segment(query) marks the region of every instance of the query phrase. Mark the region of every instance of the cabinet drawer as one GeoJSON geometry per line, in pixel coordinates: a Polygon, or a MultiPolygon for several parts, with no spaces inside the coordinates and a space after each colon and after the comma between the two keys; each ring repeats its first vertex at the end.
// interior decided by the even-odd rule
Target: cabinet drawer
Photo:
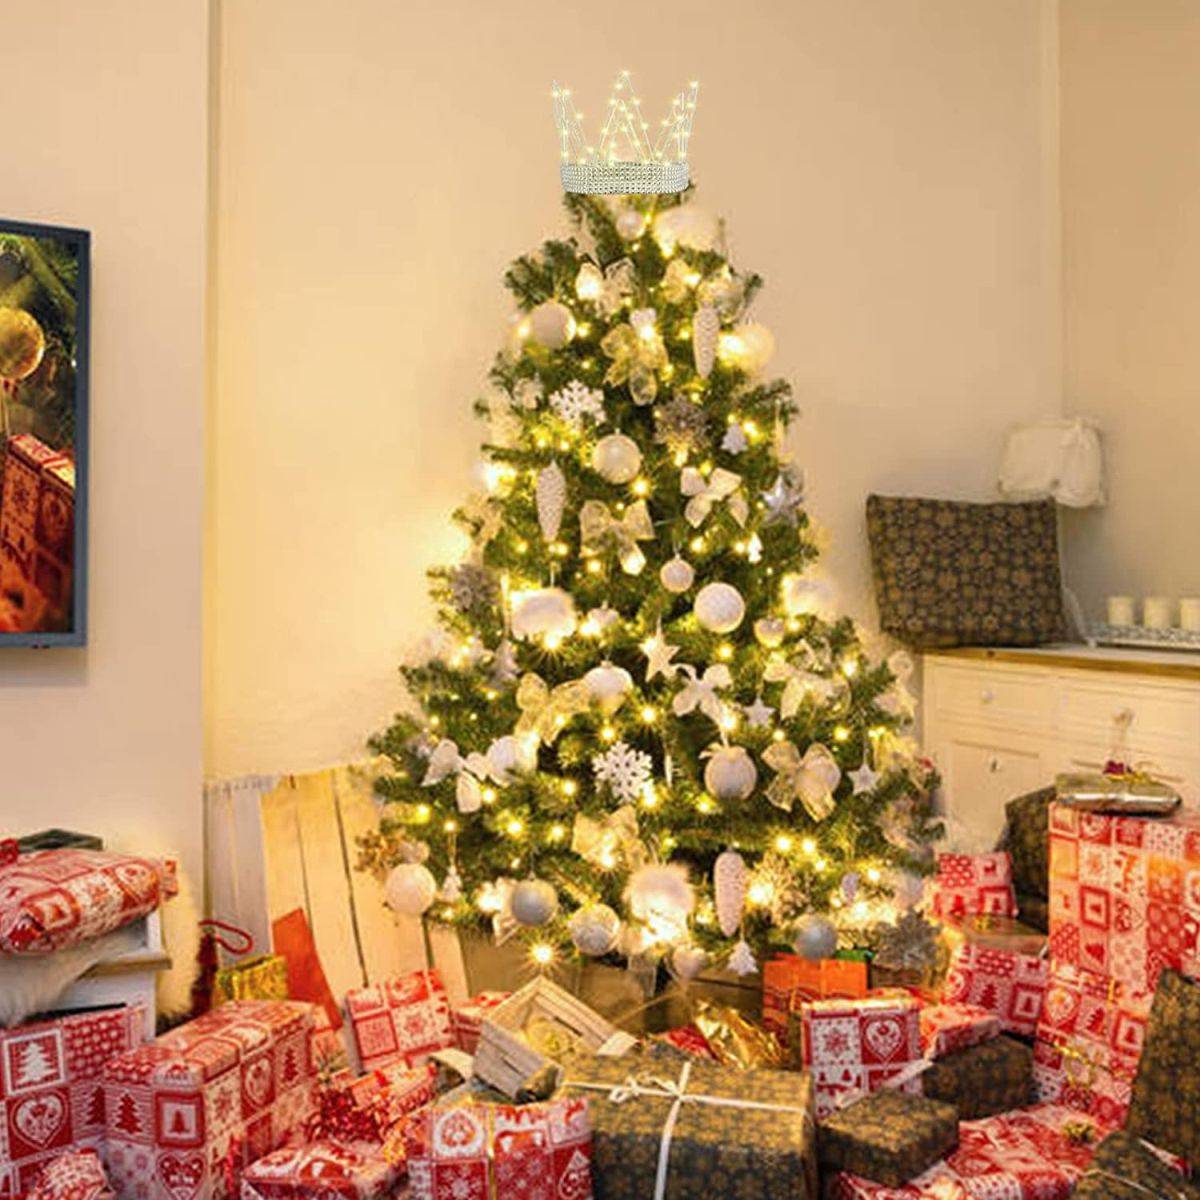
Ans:
{"type": "Polygon", "coordinates": [[[1127,744],[1134,755],[1144,755],[1158,748],[1191,757],[1200,752],[1200,695],[1182,690],[1133,686],[1120,689],[1111,686],[1068,682],[1063,687],[1062,728],[1066,742],[1078,737],[1094,741],[1101,738],[1107,746],[1115,740],[1122,722],[1127,724],[1127,744]]]}
{"type": "Polygon", "coordinates": [[[932,707],[941,715],[979,722],[1037,730],[1043,730],[1055,720],[1055,689],[1052,679],[1039,674],[993,670],[982,671],[939,668],[932,673],[932,707]]]}

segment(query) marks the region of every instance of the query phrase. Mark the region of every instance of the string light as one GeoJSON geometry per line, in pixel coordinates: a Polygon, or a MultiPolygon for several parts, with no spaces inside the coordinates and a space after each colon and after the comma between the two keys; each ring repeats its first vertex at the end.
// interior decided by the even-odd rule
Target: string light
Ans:
{"type": "Polygon", "coordinates": [[[564,795],[570,798],[575,796],[578,791],[578,783],[573,779],[564,779],[562,783],[562,791],[564,795]]]}
{"type": "Polygon", "coordinates": [[[555,948],[548,943],[540,942],[534,944],[530,949],[530,958],[538,967],[543,968],[547,967],[553,963],[555,958],[555,948]]]}
{"type": "Polygon", "coordinates": [[[810,856],[816,853],[817,847],[815,840],[810,837],[805,837],[800,845],[803,853],[810,856]]]}
{"type": "Polygon", "coordinates": [[[746,894],[747,901],[752,905],[761,907],[770,904],[774,897],[775,891],[773,883],[766,879],[755,879],[750,884],[746,894]]]}
{"type": "MultiPolygon", "coordinates": [[[[588,560],[587,567],[587,571],[592,574],[600,574],[604,568],[602,563],[599,559],[593,558],[588,560]]],[[[585,628],[590,625],[595,634],[600,632],[598,624],[593,621],[585,621],[584,626],[584,630],[590,636],[594,635],[585,628]]]]}
{"type": "Polygon", "coordinates": [[[849,679],[855,677],[859,669],[857,660],[850,658],[846,658],[841,665],[841,670],[844,676],[849,679]]]}
{"type": "Polygon", "coordinates": [[[645,724],[652,724],[657,720],[658,714],[657,710],[652,705],[647,705],[642,708],[640,713],[641,719],[645,724]]]}
{"type": "Polygon", "coordinates": [[[719,660],[728,662],[734,657],[734,648],[729,642],[722,642],[717,646],[716,654],[719,660]]]}
{"type": "Polygon", "coordinates": [[[849,740],[851,734],[849,729],[843,725],[836,726],[833,734],[835,742],[844,743],[849,740]]]}
{"type": "Polygon", "coordinates": [[[706,544],[703,536],[697,535],[691,539],[690,548],[694,553],[701,553],[705,550],[706,544]]]}
{"type": "Polygon", "coordinates": [[[511,837],[516,838],[521,836],[524,831],[524,823],[520,818],[514,817],[508,820],[505,827],[506,833],[511,837]]]}
{"type": "Polygon", "coordinates": [[[774,846],[777,851],[784,854],[789,853],[793,848],[794,842],[790,835],[784,834],[778,834],[774,840],[774,846]]]}
{"type": "Polygon", "coordinates": [[[869,867],[866,872],[867,881],[873,884],[878,884],[881,879],[881,871],[876,867],[869,867]]]}
{"type": "Polygon", "coordinates": [[[707,795],[701,795],[697,801],[695,806],[698,812],[704,815],[710,815],[715,809],[715,804],[712,798],[707,795]]]}
{"type": "Polygon", "coordinates": [[[443,830],[447,833],[456,833],[459,827],[457,820],[453,819],[446,819],[443,824],[443,830]]]}
{"type": "Polygon", "coordinates": [[[601,738],[606,742],[612,742],[616,737],[616,729],[610,724],[605,724],[600,731],[601,738]]]}
{"type": "Polygon", "coordinates": [[[497,792],[493,787],[487,786],[482,789],[481,794],[481,799],[483,803],[489,805],[494,803],[497,798],[497,792]]]}
{"type": "Polygon", "coordinates": [[[415,820],[419,823],[427,823],[430,819],[433,811],[428,803],[421,803],[416,806],[415,813],[415,820]]]}
{"type": "Polygon", "coordinates": [[[650,491],[650,485],[648,480],[643,477],[639,477],[633,481],[631,488],[634,495],[638,497],[645,497],[649,495],[650,491]]]}
{"type": "Polygon", "coordinates": [[[553,843],[562,841],[566,835],[566,828],[561,824],[553,824],[547,833],[547,840],[553,843]]]}

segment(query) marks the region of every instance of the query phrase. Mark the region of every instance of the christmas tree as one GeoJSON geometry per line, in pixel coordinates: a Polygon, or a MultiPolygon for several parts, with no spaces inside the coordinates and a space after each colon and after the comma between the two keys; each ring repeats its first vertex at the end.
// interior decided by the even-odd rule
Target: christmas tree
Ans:
{"type": "Polygon", "coordinates": [[[830,589],[812,569],[818,550],[785,436],[795,410],[787,383],[763,376],[774,340],[748,313],[762,280],[735,268],[726,253],[724,227],[693,204],[690,190],[676,196],[565,197],[574,232],[514,261],[504,278],[518,305],[510,338],[491,370],[494,393],[476,408],[491,424],[481,469],[486,487],[454,515],[472,539],[466,561],[431,573],[440,623],[421,660],[401,668],[411,706],[371,743],[394,767],[376,785],[383,804],[380,829],[363,840],[362,866],[388,874],[388,901],[398,910],[526,938],[535,963],[546,967],[564,953],[658,957],[686,977],[707,961],[749,973],[763,954],[794,941],[813,956],[831,952],[835,939],[862,945],[890,911],[897,871],[920,871],[933,832],[928,809],[929,771],[906,732],[913,715],[906,656],[871,662],[852,620],[832,613],[830,589]]]}

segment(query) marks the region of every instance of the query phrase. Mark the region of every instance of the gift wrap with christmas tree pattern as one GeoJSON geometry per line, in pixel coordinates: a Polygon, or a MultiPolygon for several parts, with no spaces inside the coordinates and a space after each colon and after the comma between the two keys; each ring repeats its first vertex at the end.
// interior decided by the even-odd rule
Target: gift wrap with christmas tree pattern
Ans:
{"type": "Polygon", "coordinates": [[[926,1097],[952,1104],[962,1120],[973,1120],[1026,1106],[1034,1102],[1033,1052],[1028,1046],[1010,1037],[1002,1036],[936,1060],[922,1076],[923,1092],[926,1097]]]}
{"type": "Polygon", "coordinates": [[[894,1187],[901,1187],[957,1148],[958,1136],[958,1113],[951,1104],[885,1089],[864,1097],[822,1120],[818,1129],[819,1160],[823,1171],[844,1171],[894,1187]]]}
{"type": "Polygon", "coordinates": [[[588,1098],[593,1128],[593,1184],[595,1200],[711,1200],[715,1196],[735,1197],[739,1200],[816,1200],[818,1193],[813,1085],[808,1073],[754,1069],[742,1070],[686,1059],[669,1048],[655,1048],[645,1053],[615,1058],[576,1056],[564,1064],[564,1091],[588,1098]]]}
{"type": "Polygon", "coordinates": [[[1154,1150],[1138,1138],[1122,1130],[1111,1134],[1099,1145],[1090,1166],[1078,1182],[1072,1195],[1073,1200],[1144,1200],[1148,1197],[1160,1197],[1166,1200],[1200,1200],[1200,1187],[1185,1180],[1177,1166],[1168,1161],[1168,1156],[1154,1150]]]}

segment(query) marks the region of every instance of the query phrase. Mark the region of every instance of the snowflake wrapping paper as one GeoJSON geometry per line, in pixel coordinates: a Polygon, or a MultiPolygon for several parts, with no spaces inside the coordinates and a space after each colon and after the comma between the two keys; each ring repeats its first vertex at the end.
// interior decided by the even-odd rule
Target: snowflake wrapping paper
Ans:
{"type": "Polygon", "coordinates": [[[405,1122],[404,1138],[412,1200],[490,1200],[501,1197],[525,1200],[592,1200],[592,1133],[587,1100],[563,1097],[544,1103],[517,1106],[469,1102],[422,1109],[405,1122]]]}
{"type": "Polygon", "coordinates": [[[1012,868],[1009,854],[1004,851],[976,855],[944,853],[937,854],[937,869],[931,885],[931,911],[935,916],[944,918],[977,915],[1012,917],[1017,914],[1012,878],[1012,868]]]}
{"type": "Polygon", "coordinates": [[[379,1200],[391,1196],[404,1175],[403,1165],[389,1163],[377,1146],[321,1140],[274,1151],[251,1164],[242,1175],[239,1200],[379,1200]]]}
{"type": "Polygon", "coordinates": [[[988,1010],[1000,1019],[1004,1032],[1025,1036],[1033,1036],[1041,1009],[1048,975],[1047,959],[1004,950],[984,948],[967,941],[956,952],[945,981],[941,998],[943,1003],[968,1004],[988,1010]]]}
{"type": "Polygon", "coordinates": [[[451,1016],[454,1041],[458,1048],[468,1053],[474,1053],[478,1043],[483,1021],[489,1012],[510,997],[512,993],[507,991],[484,991],[462,1003],[453,1007],[451,1016]]]}
{"type": "Polygon", "coordinates": [[[1140,991],[1154,991],[1161,970],[1170,967],[1192,978],[1200,976],[1200,815],[1186,810],[1170,819],[1088,814],[1055,803],[1050,809],[1050,949],[1053,959],[1110,978],[1140,991]]]}
{"type": "Polygon", "coordinates": [[[122,1200],[233,1200],[242,1167],[277,1148],[292,1133],[302,1129],[312,1113],[316,1074],[310,1053],[315,1009],[307,1003],[279,1001],[234,1001],[108,1062],[104,1069],[106,1125],[105,1156],[111,1180],[122,1200]]]}
{"type": "Polygon", "coordinates": [[[977,1005],[965,1003],[941,1003],[923,1006],[919,1014],[919,1023],[922,1054],[929,1059],[937,1059],[996,1038],[1002,1033],[1002,1020],[994,1013],[977,1005]]]}
{"type": "Polygon", "coordinates": [[[115,1200],[98,1153],[94,1148],[87,1148],[65,1153],[49,1161],[39,1174],[24,1200],[115,1200]]]}
{"type": "Polygon", "coordinates": [[[47,1163],[68,1152],[101,1145],[105,1134],[105,1097],[101,1074],[107,1062],[139,1045],[144,1040],[145,1012],[140,1004],[73,1014],[0,1031],[0,1197],[23,1196],[47,1163]]]}
{"type": "Polygon", "coordinates": [[[793,1043],[798,1036],[801,1062],[813,1077],[816,1094],[816,1116],[820,1119],[858,1097],[886,1086],[918,1094],[921,1089],[917,1067],[922,1061],[919,1027],[919,1001],[909,996],[886,996],[847,1001],[826,1000],[803,1003],[793,1015],[793,1043]]]}
{"type": "Polygon", "coordinates": [[[98,850],[63,848],[25,853],[0,867],[0,954],[46,954],[96,938],[134,921],[154,910],[178,889],[173,865],[148,858],[98,850]]]}
{"type": "Polygon", "coordinates": [[[400,1060],[409,1065],[420,1065],[432,1052],[455,1046],[451,1007],[439,974],[435,969],[428,969],[347,993],[344,1006],[349,1036],[361,1070],[368,1071],[400,1060]]]}
{"type": "Polygon", "coordinates": [[[844,1172],[833,1176],[827,1184],[826,1200],[1067,1200],[1073,1186],[1090,1165],[1096,1143],[1108,1131],[1102,1124],[1090,1122],[1095,1130],[1090,1143],[1083,1143],[1069,1135],[1075,1124],[1089,1119],[1064,1106],[1043,1104],[980,1120],[959,1123],[959,1149],[902,1188],[887,1187],[844,1172]]]}

